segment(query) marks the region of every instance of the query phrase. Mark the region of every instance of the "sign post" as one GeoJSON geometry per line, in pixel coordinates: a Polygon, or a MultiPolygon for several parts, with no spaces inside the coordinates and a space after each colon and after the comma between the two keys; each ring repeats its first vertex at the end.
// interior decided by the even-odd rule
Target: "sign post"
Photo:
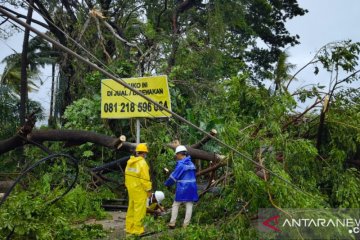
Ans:
{"type": "Polygon", "coordinates": [[[140,142],[140,121],[138,117],[136,120],[136,144],[139,144],[140,142]]]}
{"type": "MultiPolygon", "coordinates": [[[[140,122],[139,118],[152,118],[171,117],[170,113],[163,111],[157,106],[146,100],[142,97],[111,79],[103,79],[101,82],[101,118],[118,119],[136,118],[136,142],[140,143],[140,122]]],[[[169,110],[171,110],[171,105],[170,94],[166,75],[159,76],[146,77],[132,78],[121,79],[134,88],[135,88],[169,110]]]]}

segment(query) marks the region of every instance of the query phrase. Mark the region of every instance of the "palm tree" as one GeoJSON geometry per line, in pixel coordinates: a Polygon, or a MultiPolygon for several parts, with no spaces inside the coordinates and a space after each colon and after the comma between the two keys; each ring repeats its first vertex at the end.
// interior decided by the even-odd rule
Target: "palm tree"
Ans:
{"type": "Polygon", "coordinates": [[[290,73],[295,67],[295,65],[288,62],[287,61],[289,57],[288,53],[285,51],[283,52],[281,52],[278,59],[274,73],[275,91],[275,95],[278,91],[279,92],[281,93],[284,87],[285,86],[283,86],[285,82],[292,78],[292,74],[291,76],[290,73]]]}
{"type": "MultiPolygon", "coordinates": [[[[16,53],[8,56],[1,62],[6,64],[4,71],[1,77],[0,81],[2,85],[5,85],[12,89],[16,94],[20,94],[21,72],[21,54],[16,53]]],[[[29,71],[28,74],[28,89],[27,87],[28,92],[35,91],[36,91],[38,87],[33,80],[38,73],[33,71],[29,71]]]]}
{"type": "Polygon", "coordinates": [[[13,135],[16,130],[16,127],[19,123],[19,98],[8,86],[0,84],[0,100],[1,98],[0,105],[0,139],[6,138],[13,135]]]}
{"type": "MultiPolygon", "coordinates": [[[[29,41],[28,52],[27,59],[28,57],[28,63],[27,67],[28,73],[28,91],[36,91],[38,87],[34,80],[38,80],[42,81],[39,78],[39,69],[47,64],[55,63],[57,54],[52,48],[49,43],[36,36],[29,41]]],[[[6,65],[0,79],[0,84],[6,85],[12,89],[18,94],[20,93],[21,71],[21,53],[14,53],[4,58],[1,62],[6,65]]]]}

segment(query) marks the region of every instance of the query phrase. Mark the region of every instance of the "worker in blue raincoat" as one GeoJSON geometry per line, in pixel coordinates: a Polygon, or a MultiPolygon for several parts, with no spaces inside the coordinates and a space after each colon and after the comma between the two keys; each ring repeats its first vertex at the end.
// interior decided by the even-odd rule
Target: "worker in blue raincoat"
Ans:
{"type": "Polygon", "coordinates": [[[176,183],[176,188],[175,199],[172,206],[172,210],[171,219],[168,225],[170,228],[174,228],[176,224],[176,221],[180,204],[183,203],[185,204],[186,208],[185,218],[183,223],[183,227],[187,227],[189,224],[191,219],[193,207],[193,203],[198,201],[199,197],[198,198],[196,179],[196,169],[194,164],[192,163],[191,158],[187,153],[186,146],[180,145],[176,148],[175,153],[176,159],[177,161],[175,169],[170,175],[170,177],[166,180],[165,185],[169,187],[176,183]]]}

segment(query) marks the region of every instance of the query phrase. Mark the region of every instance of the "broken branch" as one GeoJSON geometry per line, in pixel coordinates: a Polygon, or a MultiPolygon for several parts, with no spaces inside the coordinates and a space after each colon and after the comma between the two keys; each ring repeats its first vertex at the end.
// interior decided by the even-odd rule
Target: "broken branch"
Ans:
{"type": "MultiPolygon", "coordinates": [[[[193,148],[198,149],[200,148],[210,140],[211,138],[210,136],[206,135],[206,136],[199,141],[199,142],[192,145],[190,146],[193,148]]],[[[217,133],[216,129],[212,129],[209,133],[211,136],[215,136],[217,133]]]]}

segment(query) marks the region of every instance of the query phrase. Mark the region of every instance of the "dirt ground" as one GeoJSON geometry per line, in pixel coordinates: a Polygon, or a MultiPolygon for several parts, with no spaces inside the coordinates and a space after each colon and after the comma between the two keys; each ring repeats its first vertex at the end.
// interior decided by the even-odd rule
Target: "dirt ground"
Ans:
{"type": "Polygon", "coordinates": [[[125,238],[125,230],[124,232],[125,226],[125,222],[126,212],[116,211],[110,211],[112,212],[107,212],[112,216],[108,219],[102,220],[91,219],[85,222],[85,224],[102,224],[104,229],[110,232],[108,236],[108,237],[101,239],[102,240],[123,239],[125,238]]]}

